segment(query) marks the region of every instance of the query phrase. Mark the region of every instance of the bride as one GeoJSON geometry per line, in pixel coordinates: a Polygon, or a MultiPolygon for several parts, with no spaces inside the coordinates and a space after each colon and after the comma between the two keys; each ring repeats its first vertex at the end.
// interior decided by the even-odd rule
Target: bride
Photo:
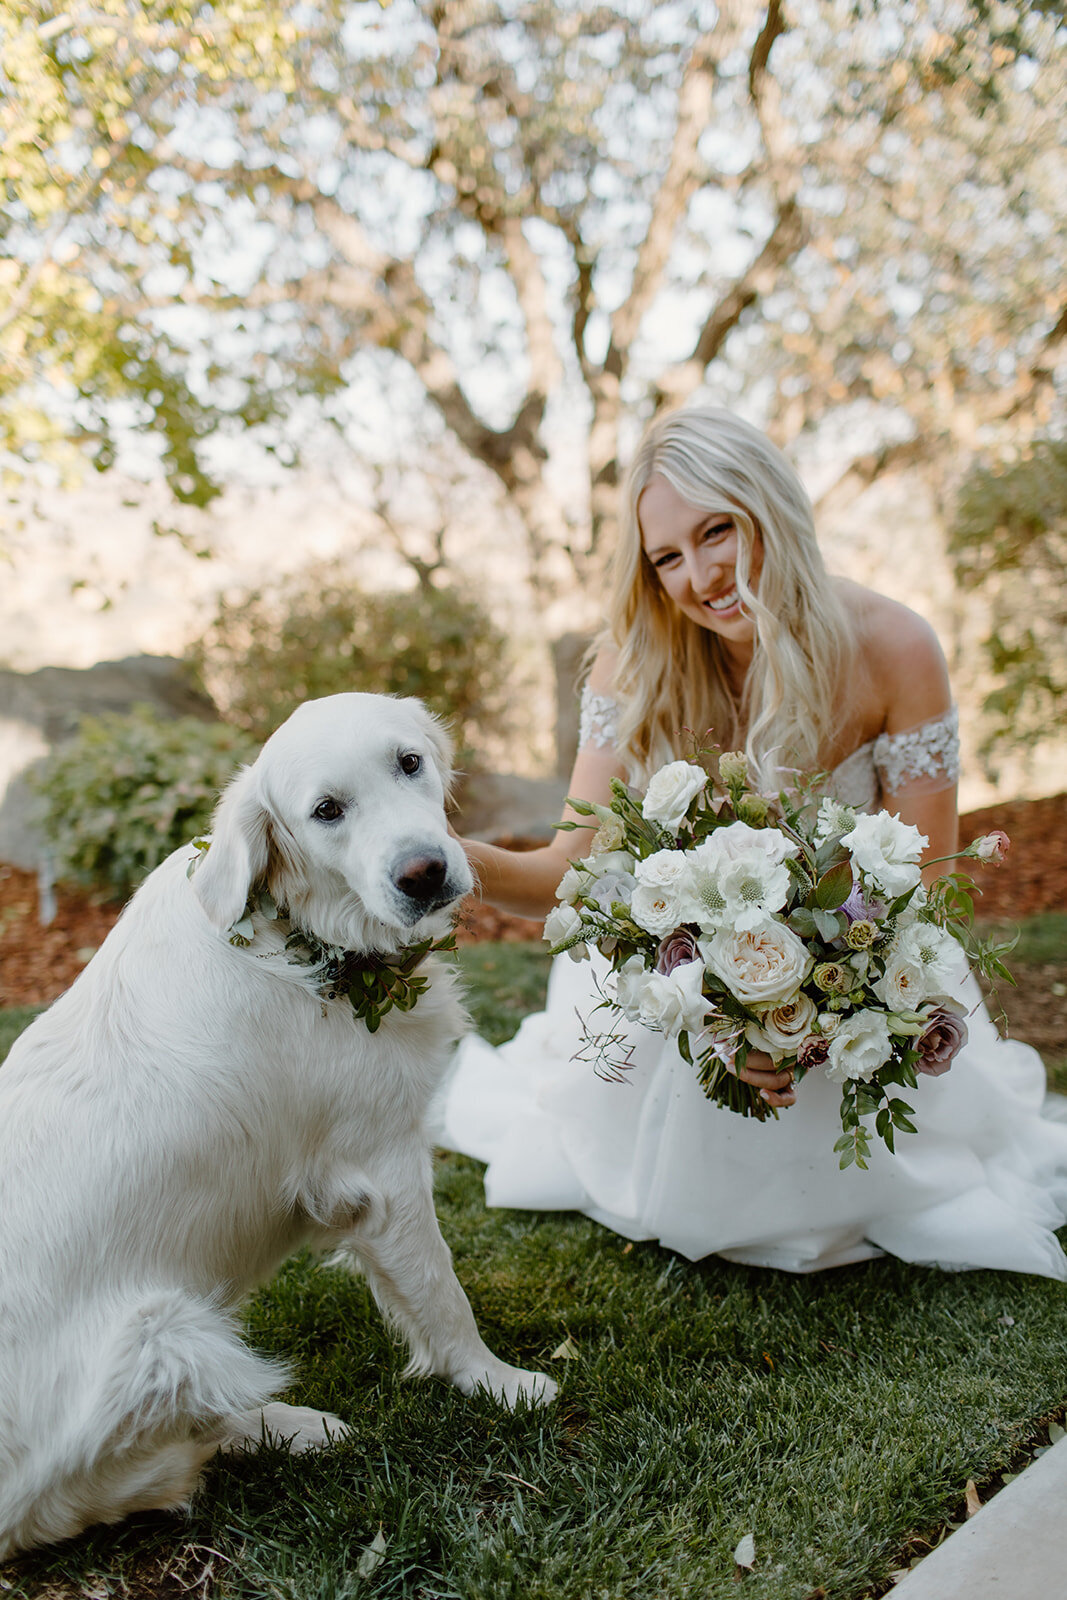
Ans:
{"type": "MultiPolygon", "coordinates": [[[[634,1026],[632,1064],[621,1082],[604,1081],[577,1055],[607,964],[594,954],[592,965],[556,958],[544,1012],[526,1019],[513,1041],[496,1051],[476,1037],[462,1045],[444,1102],[441,1143],[487,1162],[486,1197],[490,1206],[578,1210],[630,1239],[656,1239],[694,1260],[713,1252],[739,1262],[807,1272],[891,1253],[907,1261],[1016,1270],[1067,1279],[1067,1260],[1052,1230],[1067,1221],[1067,1127],[1042,1116],[1045,1076],[1035,1051],[998,1038],[972,980],[961,973],[970,1039],[946,1076],[922,1077],[911,1095],[918,1133],[901,1135],[893,1156],[875,1139],[868,1170],[837,1168],[838,1088],[815,1070],[798,1085],[753,1051],[742,1073],[779,1112],[761,1124],[709,1103],[673,1042],[634,1026]]],[[[743,747],[763,788],[776,789],[794,771],[829,770],[832,793],[851,805],[894,812],[925,834],[931,860],[957,849],[958,730],[943,655],[929,626],[908,608],[865,588],[827,575],[816,543],[811,505],[792,466],[761,432],[721,409],[694,406],[659,417],[647,429],[627,478],[609,614],[583,694],[580,745],[568,793],[607,805],[613,777],[643,788],[653,770],[690,750],[682,730],[708,731],[721,750],[743,747]]],[[[569,860],[589,851],[589,832],[562,832],[545,848],[522,854],[466,840],[484,898],[515,915],[545,916],[569,860]]]]}

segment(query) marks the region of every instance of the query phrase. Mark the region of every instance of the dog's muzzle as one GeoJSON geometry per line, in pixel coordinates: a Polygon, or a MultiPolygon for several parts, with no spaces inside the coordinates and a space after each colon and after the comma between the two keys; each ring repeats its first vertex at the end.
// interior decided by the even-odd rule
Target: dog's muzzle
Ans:
{"type": "Polygon", "coordinates": [[[450,875],[448,863],[442,854],[431,853],[418,853],[406,857],[394,867],[393,881],[412,922],[450,904],[468,891],[470,885],[450,875]]]}

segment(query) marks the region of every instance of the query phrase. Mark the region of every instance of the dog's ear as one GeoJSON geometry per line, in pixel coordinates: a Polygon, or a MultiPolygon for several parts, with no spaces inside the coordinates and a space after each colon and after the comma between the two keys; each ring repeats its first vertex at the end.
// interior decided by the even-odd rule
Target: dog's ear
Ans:
{"type": "Polygon", "coordinates": [[[259,797],[258,776],[253,767],[245,767],[230,783],[216,808],[210,847],[197,865],[191,879],[193,891],[211,922],[220,929],[227,929],[241,917],[253,885],[267,870],[270,846],[270,816],[259,797]]]}

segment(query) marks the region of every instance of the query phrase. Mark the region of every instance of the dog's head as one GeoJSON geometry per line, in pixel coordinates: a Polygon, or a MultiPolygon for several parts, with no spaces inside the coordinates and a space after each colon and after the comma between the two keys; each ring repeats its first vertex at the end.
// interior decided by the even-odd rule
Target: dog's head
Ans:
{"type": "Polygon", "coordinates": [[[442,727],[420,702],[351,692],[305,703],[268,739],[255,763],[242,771],[225,791],[215,815],[211,847],[193,875],[192,887],[209,919],[222,930],[240,918],[251,889],[264,885],[278,904],[288,906],[292,920],[325,942],[353,949],[386,950],[447,931],[449,908],[473,886],[464,851],[446,829],[444,803],[451,775],[450,744],[442,727]]]}

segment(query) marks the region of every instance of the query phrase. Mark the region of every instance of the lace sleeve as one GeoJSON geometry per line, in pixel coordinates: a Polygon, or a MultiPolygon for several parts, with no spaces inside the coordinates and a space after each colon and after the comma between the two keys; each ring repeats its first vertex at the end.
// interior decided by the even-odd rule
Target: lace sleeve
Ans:
{"type": "Polygon", "coordinates": [[[579,748],[590,746],[595,749],[615,749],[617,742],[617,728],[618,704],[613,698],[592,692],[587,682],[582,688],[580,701],[579,748]]]}
{"type": "Polygon", "coordinates": [[[931,793],[951,787],[958,781],[960,766],[957,707],[953,706],[943,713],[901,733],[880,735],[874,745],[873,758],[883,791],[896,795],[905,787],[912,792],[931,793]]]}

